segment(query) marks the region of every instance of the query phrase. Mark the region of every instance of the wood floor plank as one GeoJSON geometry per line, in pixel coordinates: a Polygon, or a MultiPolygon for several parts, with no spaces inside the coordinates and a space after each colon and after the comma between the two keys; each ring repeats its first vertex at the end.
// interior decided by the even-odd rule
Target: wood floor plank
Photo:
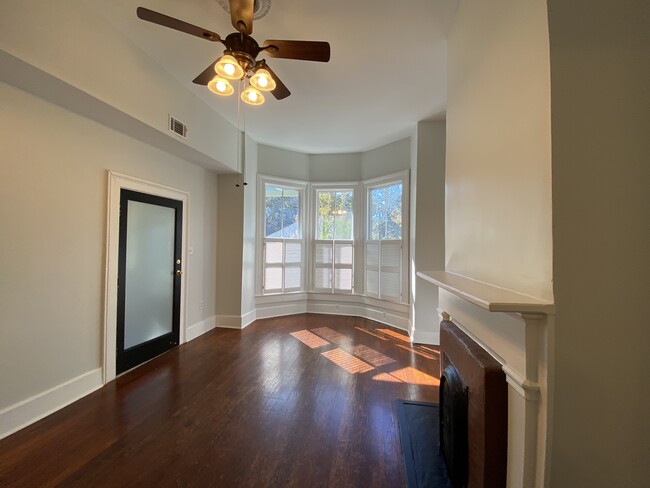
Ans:
{"type": "Polygon", "coordinates": [[[0,441],[0,487],[73,487],[153,486],[232,487],[393,487],[405,485],[395,406],[396,398],[438,402],[439,350],[431,346],[412,345],[403,332],[362,318],[304,314],[287,317],[259,320],[243,331],[216,329],[129,372],[99,390],[40,421],[0,441]]]}

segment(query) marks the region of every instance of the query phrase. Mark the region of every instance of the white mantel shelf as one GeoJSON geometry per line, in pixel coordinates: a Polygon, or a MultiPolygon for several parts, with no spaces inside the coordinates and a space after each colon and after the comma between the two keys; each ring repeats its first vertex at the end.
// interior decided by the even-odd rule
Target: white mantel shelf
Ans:
{"type": "Polygon", "coordinates": [[[546,301],[510,290],[471,279],[454,273],[443,271],[423,271],[415,273],[421,278],[432,283],[441,288],[480,307],[491,312],[501,312],[527,314],[542,314],[547,315],[554,314],[555,310],[554,303],[546,301]]]}

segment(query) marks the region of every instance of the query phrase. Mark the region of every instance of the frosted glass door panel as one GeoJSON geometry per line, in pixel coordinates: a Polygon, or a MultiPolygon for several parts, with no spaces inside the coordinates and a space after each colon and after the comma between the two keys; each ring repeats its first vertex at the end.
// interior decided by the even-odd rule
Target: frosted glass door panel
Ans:
{"type": "Polygon", "coordinates": [[[175,216],[175,210],[171,208],[128,200],[125,308],[124,331],[124,350],[131,347],[172,332],[173,318],[175,216]]]}

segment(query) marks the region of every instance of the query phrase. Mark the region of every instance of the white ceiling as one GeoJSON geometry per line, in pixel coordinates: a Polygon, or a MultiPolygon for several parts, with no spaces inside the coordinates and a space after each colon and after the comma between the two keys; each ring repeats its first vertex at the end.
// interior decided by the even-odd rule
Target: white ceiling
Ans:
{"type": "MultiPolygon", "coordinates": [[[[446,108],[446,33],[458,0],[271,0],[271,8],[266,16],[255,21],[252,35],[260,45],[267,39],[326,40],[331,44],[331,61],[325,63],[267,58],[271,67],[292,93],[288,98],[278,101],[269,94],[264,105],[246,108],[245,130],[256,142],[311,154],[365,151],[407,136],[418,121],[443,116],[446,108]]],[[[237,121],[236,97],[219,97],[190,82],[222,53],[224,46],[140,20],[136,16],[136,7],[142,6],[219,33],[223,37],[234,31],[229,17],[216,0],[109,0],[89,3],[167,71],[234,125],[237,121]]]]}

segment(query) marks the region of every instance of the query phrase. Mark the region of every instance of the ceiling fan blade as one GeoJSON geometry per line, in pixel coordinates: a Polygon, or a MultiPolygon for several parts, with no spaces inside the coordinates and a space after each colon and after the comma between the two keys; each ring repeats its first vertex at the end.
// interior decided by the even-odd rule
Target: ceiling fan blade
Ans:
{"type": "Polygon", "coordinates": [[[217,75],[214,68],[217,61],[216,60],[210,65],[200,74],[193,80],[193,83],[201,85],[206,85],[217,75]]]}
{"type": "Polygon", "coordinates": [[[221,39],[220,35],[216,33],[200,27],[154,11],[148,9],[143,7],[137,7],[137,15],[140,19],[177,30],[189,34],[211,41],[220,41],[221,39]]]}
{"type": "Polygon", "coordinates": [[[281,40],[266,40],[263,48],[270,57],[279,58],[327,62],[330,60],[330,46],[328,42],[320,41],[281,40]]]}
{"type": "Polygon", "coordinates": [[[272,77],[276,83],[276,87],[274,90],[270,91],[277,100],[281,100],[289,96],[291,93],[288,89],[284,84],[265,62],[263,66],[269,73],[272,77]]]}
{"type": "Polygon", "coordinates": [[[248,35],[252,35],[253,28],[254,0],[230,0],[230,4],[231,22],[234,28],[238,31],[248,35]]]}

